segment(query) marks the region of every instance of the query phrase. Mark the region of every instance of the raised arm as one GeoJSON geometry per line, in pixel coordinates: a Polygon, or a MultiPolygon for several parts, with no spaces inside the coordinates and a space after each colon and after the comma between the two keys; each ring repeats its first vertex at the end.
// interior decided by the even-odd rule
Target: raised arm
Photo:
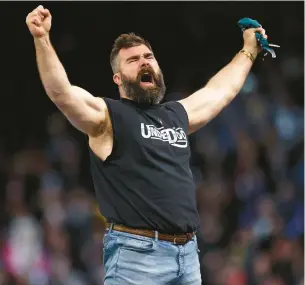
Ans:
{"type": "Polygon", "coordinates": [[[41,80],[48,96],[56,105],[72,124],[76,128],[90,136],[96,136],[102,133],[105,128],[108,115],[106,104],[102,98],[94,97],[88,92],[81,88],[76,86],[72,86],[70,82],[63,66],[58,58],[49,38],[49,33],[51,26],[51,15],[49,11],[40,6],[27,15],[26,22],[30,31],[34,38],[34,43],[36,51],[37,64],[41,80]]]}
{"type": "Polygon", "coordinates": [[[243,35],[244,39],[244,43],[243,52],[238,53],[229,64],[228,64],[213,77],[210,80],[206,86],[179,102],[184,106],[189,118],[189,132],[191,133],[197,130],[203,126],[218,114],[225,106],[229,104],[240,91],[251,68],[255,59],[260,51],[260,48],[257,43],[255,35],[255,32],[260,32],[266,37],[264,28],[258,28],[256,29],[249,29],[245,31],[243,35]]]}

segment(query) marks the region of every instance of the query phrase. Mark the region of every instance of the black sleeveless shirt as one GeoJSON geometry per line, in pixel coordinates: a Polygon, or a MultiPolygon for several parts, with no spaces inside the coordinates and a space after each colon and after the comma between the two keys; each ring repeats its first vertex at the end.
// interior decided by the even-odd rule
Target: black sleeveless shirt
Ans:
{"type": "Polygon", "coordinates": [[[96,156],[89,147],[91,170],[95,190],[101,213],[107,218],[108,222],[112,222],[135,228],[153,229],[165,233],[178,233],[195,231],[199,225],[195,194],[195,186],[189,164],[190,150],[187,136],[188,128],[188,121],[187,114],[183,106],[178,102],[168,102],[163,104],[146,106],[140,105],[133,101],[126,99],[115,100],[104,98],[107,105],[112,123],[114,139],[112,152],[104,162],[96,156]]]}

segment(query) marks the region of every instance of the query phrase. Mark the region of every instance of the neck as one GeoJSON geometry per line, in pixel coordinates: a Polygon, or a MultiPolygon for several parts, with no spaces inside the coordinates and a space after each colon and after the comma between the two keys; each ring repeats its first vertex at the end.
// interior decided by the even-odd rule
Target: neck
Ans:
{"type": "Polygon", "coordinates": [[[120,91],[120,98],[131,100],[133,100],[127,96],[124,94],[123,95],[120,91]]]}
{"type": "Polygon", "coordinates": [[[121,87],[123,86],[119,86],[119,89],[118,87],[120,96],[122,98],[130,99],[127,97],[125,90],[121,87]]]}

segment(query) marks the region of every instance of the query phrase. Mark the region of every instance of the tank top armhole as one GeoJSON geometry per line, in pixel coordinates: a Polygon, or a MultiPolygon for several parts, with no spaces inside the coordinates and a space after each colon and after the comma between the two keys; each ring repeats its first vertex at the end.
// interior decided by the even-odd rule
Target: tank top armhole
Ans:
{"type": "Polygon", "coordinates": [[[103,164],[108,162],[115,156],[117,148],[117,136],[116,132],[117,132],[116,128],[115,119],[113,115],[112,109],[108,100],[108,98],[104,98],[103,96],[103,99],[105,102],[107,106],[108,111],[112,126],[113,136],[113,145],[111,153],[108,156],[105,160],[101,160],[103,164]]]}
{"type": "Polygon", "coordinates": [[[187,113],[183,105],[178,101],[171,101],[164,104],[165,106],[172,108],[177,116],[178,119],[181,123],[182,121],[183,126],[187,132],[188,134],[189,128],[189,118],[187,113]]]}
{"type": "Polygon", "coordinates": [[[188,126],[189,124],[189,119],[188,114],[185,109],[183,105],[179,101],[175,101],[173,102],[177,104],[178,107],[179,105],[178,109],[180,106],[181,111],[184,113],[187,124],[188,126]]]}
{"type": "Polygon", "coordinates": [[[103,98],[107,106],[107,107],[112,125],[113,137],[113,145],[112,150],[108,157],[104,160],[103,160],[99,157],[96,154],[91,148],[89,144],[89,137],[86,133],[85,135],[87,142],[87,146],[89,150],[90,153],[103,164],[106,163],[111,160],[114,155],[115,155],[115,151],[117,146],[116,132],[115,130],[114,117],[112,111],[112,110],[109,105],[109,103],[107,100],[107,98],[103,98]]]}

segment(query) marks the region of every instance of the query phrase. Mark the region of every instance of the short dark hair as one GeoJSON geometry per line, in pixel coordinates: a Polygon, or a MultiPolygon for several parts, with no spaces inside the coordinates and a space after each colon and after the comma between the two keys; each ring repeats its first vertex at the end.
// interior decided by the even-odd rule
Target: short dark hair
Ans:
{"type": "Polygon", "coordinates": [[[113,72],[114,73],[118,72],[119,69],[117,59],[120,50],[123,49],[131,48],[132,47],[142,45],[146,45],[152,52],[152,49],[150,43],[146,40],[140,36],[133,33],[128,33],[130,34],[122,34],[115,40],[110,56],[110,62],[113,72]]]}

